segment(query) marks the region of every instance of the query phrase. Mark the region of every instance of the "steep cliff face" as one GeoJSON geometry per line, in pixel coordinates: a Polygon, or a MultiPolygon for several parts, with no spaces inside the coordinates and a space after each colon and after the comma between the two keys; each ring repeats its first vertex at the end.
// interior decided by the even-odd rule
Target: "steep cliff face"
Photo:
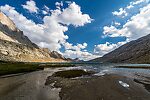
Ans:
{"type": "Polygon", "coordinates": [[[35,44],[30,41],[28,37],[23,34],[23,32],[18,29],[15,25],[6,15],[1,12],[0,13],[0,60],[3,61],[13,61],[30,62],[62,62],[62,61],[64,62],[65,60],[60,54],[51,52],[47,49],[40,48],[35,44]]]}
{"type": "Polygon", "coordinates": [[[0,39],[5,40],[12,42],[23,44],[28,45],[32,47],[32,46],[38,48],[38,46],[30,41],[27,36],[24,35],[23,32],[18,29],[15,25],[6,15],[1,12],[0,13],[0,39]]]}
{"type": "Polygon", "coordinates": [[[136,40],[130,42],[126,44],[111,52],[103,56],[103,57],[92,60],[92,61],[101,62],[105,62],[120,63],[150,63],[150,34],[148,35],[143,37],[136,40]]]}
{"type": "Polygon", "coordinates": [[[17,31],[17,29],[15,25],[6,15],[1,12],[0,13],[0,22],[4,25],[8,26],[10,30],[15,31],[17,31]]]}

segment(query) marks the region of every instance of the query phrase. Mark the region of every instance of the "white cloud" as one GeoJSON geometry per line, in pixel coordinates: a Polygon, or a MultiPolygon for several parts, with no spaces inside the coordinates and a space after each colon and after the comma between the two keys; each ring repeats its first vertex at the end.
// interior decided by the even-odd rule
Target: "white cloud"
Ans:
{"type": "Polygon", "coordinates": [[[137,6],[142,7],[140,6],[144,6],[149,3],[149,0],[138,0],[130,2],[130,4],[123,8],[120,8],[119,11],[116,11],[112,12],[113,15],[123,18],[127,16],[137,10],[138,10],[137,7],[137,6]],[[131,9],[132,9],[132,10],[131,11],[131,9]],[[133,9],[134,9],[134,10],[133,11],[133,9]]]}
{"type": "Polygon", "coordinates": [[[83,26],[88,23],[91,23],[92,20],[88,14],[83,14],[81,11],[81,9],[79,5],[78,5],[74,2],[70,4],[69,3],[69,7],[65,9],[64,8],[58,19],[59,21],[67,25],[70,25],[71,24],[77,27],[79,26],[83,26]]]}
{"type": "Polygon", "coordinates": [[[38,8],[36,5],[36,3],[32,0],[28,1],[27,1],[25,5],[22,5],[23,8],[26,9],[31,13],[37,13],[39,9],[38,8]]]}
{"type": "Polygon", "coordinates": [[[42,13],[45,15],[50,14],[51,10],[50,12],[49,6],[48,8],[45,4],[42,11],[42,13]]]}
{"type": "Polygon", "coordinates": [[[81,60],[85,60],[86,61],[99,57],[99,55],[94,55],[91,53],[87,52],[86,47],[87,47],[87,43],[79,44],[73,46],[73,45],[67,42],[64,44],[64,46],[66,51],[65,51],[63,55],[67,58],[74,58],[72,59],[79,58],[81,60]]]}
{"type": "Polygon", "coordinates": [[[63,2],[62,1],[60,2],[56,2],[55,4],[57,8],[59,8],[63,6],[63,2]]]}
{"type": "Polygon", "coordinates": [[[86,51],[78,51],[70,50],[66,50],[63,55],[68,58],[70,58],[70,57],[74,59],[77,58],[79,58],[81,60],[85,60],[86,61],[97,58],[97,57],[101,57],[98,55],[93,55],[93,54],[86,51]]]}
{"type": "Polygon", "coordinates": [[[69,1],[65,1],[66,3],[71,4],[73,2],[69,1]]]}
{"type": "Polygon", "coordinates": [[[121,8],[120,7],[119,11],[116,11],[112,12],[112,14],[120,17],[124,17],[128,15],[128,14],[125,9],[121,8]]]}
{"type": "Polygon", "coordinates": [[[114,50],[120,46],[128,42],[126,41],[122,41],[124,42],[119,42],[115,44],[110,44],[112,43],[107,42],[104,44],[95,45],[94,53],[100,56],[103,56],[105,54],[109,53],[109,52],[114,50]]]}
{"type": "Polygon", "coordinates": [[[148,4],[149,0],[137,0],[139,1],[131,2],[129,3],[131,4],[124,9],[130,9],[133,5],[135,8],[135,5],[142,3],[148,3],[144,5],[140,8],[139,7],[139,12],[136,14],[131,16],[128,21],[124,24],[122,25],[115,22],[114,25],[106,26],[103,27],[104,30],[103,33],[106,38],[106,36],[111,37],[126,37],[127,39],[126,41],[115,43],[117,44],[112,44],[108,42],[107,42],[104,44],[102,44],[96,45],[94,50],[95,52],[96,53],[103,56],[105,54],[117,48],[125,43],[139,38],[148,34],[149,34],[150,30],[150,15],[149,17],[150,13],[150,4],[148,4]],[[118,26],[119,25],[119,28],[118,26]]]}
{"type": "Polygon", "coordinates": [[[120,26],[122,24],[118,22],[113,23],[117,26],[120,26]]]}
{"type": "Polygon", "coordinates": [[[64,44],[64,46],[66,50],[73,50],[80,51],[81,49],[85,49],[87,47],[87,43],[79,44],[78,44],[74,46],[71,44],[67,42],[64,44]]]}
{"type": "Polygon", "coordinates": [[[148,0],[135,0],[137,1],[130,2],[130,4],[125,7],[126,10],[131,9],[138,5],[146,4],[150,1],[148,0]]]}
{"type": "MultiPolygon", "coordinates": [[[[103,27],[104,31],[103,32],[105,36],[114,37],[115,37],[124,36],[122,35],[125,30],[120,30],[116,28],[117,27],[110,25],[112,26],[105,26],[103,27]]],[[[127,37],[127,34],[126,35],[127,37]]]]}
{"type": "Polygon", "coordinates": [[[42,10],[42,13],[45,15],[49,13],[44,10],[42,10]]]}
{"type": "MultiPolygon", "coordinates": [[[[63,45],[66,49],[65,55],[67,55],[68,50],[67,48],[73,49],[73,50],[78,52],[77,54],[81,56],[82,55],[91,55],[93,54],[88,54],[88,52],[81,53],[83,52],[81,50],[86,48],[87,46],[87,44],[86,43],[80,44],[75,45],[77,46],[73,46],[72,45],[68,43],[72,47],[68,47],[64,45],[68,44],[67,43],[68,36],[63,33],[67,31],[68,31],[68,26],[71,25],[75,26],[76,27],[83,26],[88,23],[91,23],[92,20],[88,14],[83,14],[79,5],[78,6],[75,2],[71,2],[73,3],[68,4],[68,7],[64,9],[62,9],[58,8],[54,10],[50,10],[51,15],[44,16],[43,21],[45,23],[41,24],[37,24],[31,20],[26,18],[26,17],[16,11],[15,8],[8,5],[2,6],[0,8],[2,12],[3,12],[12,19],[19,29],[23,31],[25,35],[29,37],[31,41],[32,41],[42,47],[44,47],[49,48],[51,51],[56,50],[54,51],[59,51],[59,50],[62,46],[63,45]]],[[[33,11],[36,12],[36,10],[33,11]]],[[[87,59],[86,56],[85,59],[87,59]]]]}
{"type": "Polygon", "coordinates": [[[149,17],[150,13],[150,4],[148,4],[148,5],[140,9],[140,13],[137,14],[131,17],[130,20],[129,20],[123,25],[121,29],[119,28],[114,27],[116,26],[106,26],[104,27],[104,31],[103,33],[108,36],[113,37],[123,36],[127,37],[130,41],[141,37],[146,35],[149,34],[150,30],[150,15],[149,17]]]}
{"type": "Polygon", "coordinates": [[[135,5],[139,4],[143,2],[149,2],[149,0],[138,0],[134,2],[129,3],[131,4],[129,5],[135,5]]]}

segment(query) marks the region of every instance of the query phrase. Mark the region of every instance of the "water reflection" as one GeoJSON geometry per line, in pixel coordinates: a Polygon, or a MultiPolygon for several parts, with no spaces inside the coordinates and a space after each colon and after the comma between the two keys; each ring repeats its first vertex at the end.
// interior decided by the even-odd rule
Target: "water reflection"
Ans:
{"type": "Polygon", "coordinates": [[[50,71],[40,71],[31,73],[18,76],[11,77],[5,78],[1,78],[0,81],[0,100],[59,100],[59,93],[60,89],[53,89],[48,86],[45,86],[45,82],[47,77],[51,75],[53,75],[51,74],[57,70],[55,69],[56,70],[50,69],[48,70],[50,71]]]}

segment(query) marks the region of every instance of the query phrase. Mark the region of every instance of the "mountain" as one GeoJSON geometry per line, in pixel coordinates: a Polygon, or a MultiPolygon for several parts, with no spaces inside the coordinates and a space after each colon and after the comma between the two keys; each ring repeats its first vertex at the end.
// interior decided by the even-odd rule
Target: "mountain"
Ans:
{"type": "Polygon", "coordinates": [[[62,55],[55,51],[52,51],[50,54],[51,57],[55,58],[66,59],[66,58],[62,56],[62,55]]]}
{"type": "Polygon", "coordinates": [[[35,43],[31,42],[29,38],[23,34],[23,31],[19,30],[10,18],[5,15],[4,13],[0,12],[0,61],[11,61],[28,62],[63,62],[67,60],[62,56],[62,55],[55,51],[51,52],[47,49],[46,48],[42,48],[38,47],[35,43]]]}
{"type": "Polygon", "coordinates": [[[32,47],[34,47],[38,48],[38,46],[30,41],[27,36],[26,37],[23,33],[23,31],[21,31],[18,29],[17,28],[13,22],[13,21],[10,20],[6,15],[1,12],[0,13],[0,39],[3,40],[4,40],[17,43],[28,45],[32,47]]]}
{"type": "Polygon", "coordinates": [[[104,57],[97,58],[93,60],[90,60],[96,62],[101,62],[106,63],[104,62],[117,63],[150,63],[150,34],[148,35],[143,37],[136,40],[130,42],[124,45],[109,53],[103,56],[104,57]]]}
{"type": "Polygon", "coordinates": [[[84,62],[84,60],[80,60],[79,58],[72,59],[73,62],[84,62]]]}

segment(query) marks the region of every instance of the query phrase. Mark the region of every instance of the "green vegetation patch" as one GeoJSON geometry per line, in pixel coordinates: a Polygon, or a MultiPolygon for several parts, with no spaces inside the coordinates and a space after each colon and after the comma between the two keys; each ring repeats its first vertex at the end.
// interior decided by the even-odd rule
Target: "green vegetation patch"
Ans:
{"type": "Polygon", "coordinates": [[[20,63],[0,63],[0,75],[14,74],[19,73],[30,72],[38,70],[40,70],[44,69],[44,67],[37,65],[39,64],[34,64],[20,63]]]}
{"type": "Polygon", "coordinates": [[[39,65],[46,68],[50,68],[53,67],[51,68],[64,67],[74,67],[75,65],[76,64],[66,63],[57,63],[53,64],[41,64],[39,65]]]}
{"type": "Polygon", "coordinates": [[[66,70],[64,71],[60,71],[56,72],[51,76],[58,77],[67,78],[71,78],[80,77],[86,75],[91,75],[95,73],[91,71],[77,70],[66,70]]]}

